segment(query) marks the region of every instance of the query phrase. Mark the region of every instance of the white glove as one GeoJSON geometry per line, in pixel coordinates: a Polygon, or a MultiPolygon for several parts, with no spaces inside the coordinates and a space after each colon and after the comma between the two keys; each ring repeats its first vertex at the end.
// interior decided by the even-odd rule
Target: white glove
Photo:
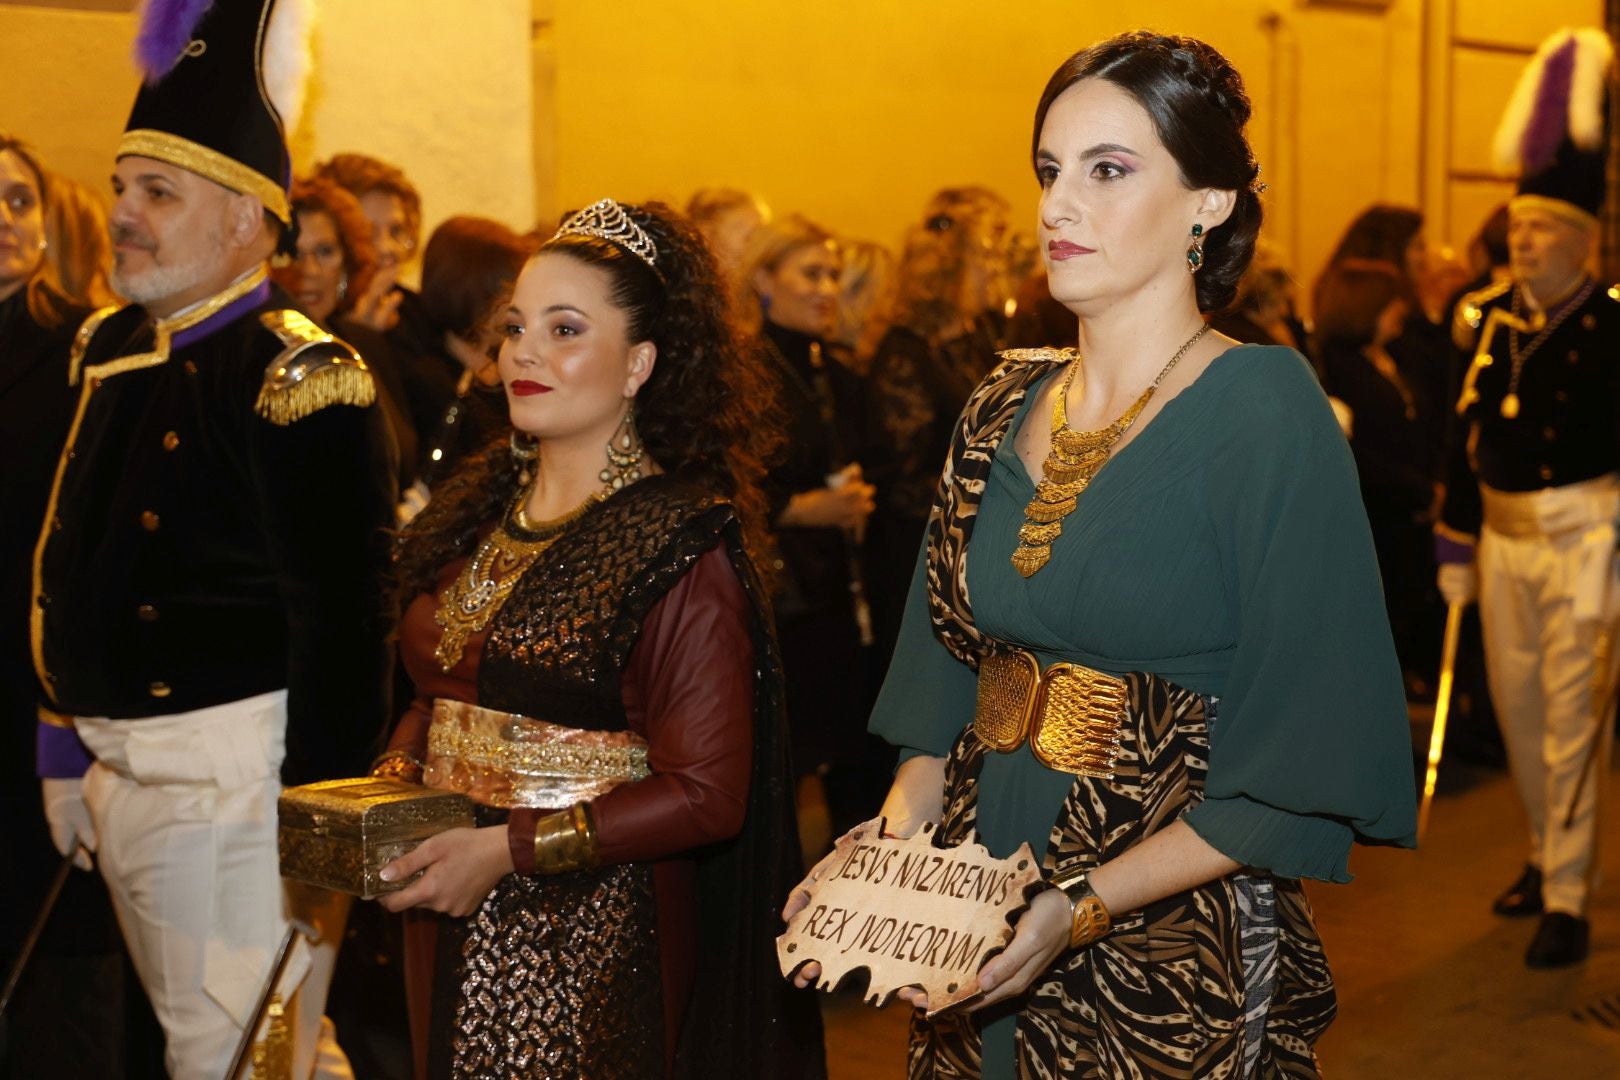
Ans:
{"type": "Polygon", "coordinates": [[[1438,589],[1448,605],[1465,605],[1476,601],[1479,593],[1479,581],[1477,565],[1473,563],[1443,563],[1439,566],[1437,578],[1438,589]]]}
{"type": "Polygon", "coordinates": [[[83,779],[47,778],[41,780],[44,810],[54,845],[63,857],[76,850],[75,865],[84,870],[92,869],[90,853],[97,849],[97,835],[82,794],[83,779]]]}

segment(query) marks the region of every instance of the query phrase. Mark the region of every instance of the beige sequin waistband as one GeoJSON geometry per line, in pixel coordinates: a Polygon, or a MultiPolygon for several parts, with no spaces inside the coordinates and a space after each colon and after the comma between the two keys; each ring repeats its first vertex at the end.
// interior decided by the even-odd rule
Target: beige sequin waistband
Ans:
{"type": "Polygon", "coordinates": [[[1071,663],[1058,663],[1042,671],[1036,656],[1020,649],[993,654],[980,662],[974,730],[989,748],[1008,753],[1028,741],[1034,757],[1048,768],[1088,777],[1111,778],[1119,752],[1121,729],[1127,714],[1128,689],[1123,679],[1071,663]]]}
{"type": "Polygon", "coordinates": [[[436,699],[423,778],[425,786],[465,793],[476,802],[498,808],[520,807],[562,809],[603,794],[620,784],[649,776],[647,741],[632,732],[581,730],[457,701],[436,699]]]}

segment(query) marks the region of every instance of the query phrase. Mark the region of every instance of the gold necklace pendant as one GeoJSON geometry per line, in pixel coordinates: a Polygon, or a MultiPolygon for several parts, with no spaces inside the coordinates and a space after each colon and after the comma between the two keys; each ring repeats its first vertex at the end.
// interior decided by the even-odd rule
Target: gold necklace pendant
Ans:
{"type": "Polygon", "coordinates": [[[1068,427],[1066,400],[1082,358],[1074,359],[1054,399],[1051,416],[1051,448],[1042,465],[1042,477],[1024,511],[1025,520],[1018,532],[1019,545],[1010,558],[1015,569],[1023,578],[1030,578],[1051,560],[1051,546],[1061,534],[1064,520],[1077,506],[1078,499],[1110,457],[1111,451],[1142,413],[1166,375],[1210,327],[1206,323],[1179,348],[1147,389],[1125,413],[1107,427],[1092,431],[1076,431],[1068,427]]]}
{"type": "Polygon", "coordinates": [[[1510,392],[1503,399],[1500,406],[1500,414],[1503,418],[1511,420],[1517,418],[1520,412],[1520,400],[1516,393],[1510,392]]]}
{"type": "Polygon", "coordinates": [[[559,539],[565,530],[603,497],[594,493],[577,507],[559,518],[532,524],[523,509],[530,492],[525,488],[513,503],[506,518],[499,522],[471,557],[457,579],[441,593],[434,621],[444,630],[434,652],[442,670],[449,673],[460,661],[467,641],[475,634],[485,630],[532,565],[559,539]],[[529,536],[515,535],[514,529],[529,536]]]}

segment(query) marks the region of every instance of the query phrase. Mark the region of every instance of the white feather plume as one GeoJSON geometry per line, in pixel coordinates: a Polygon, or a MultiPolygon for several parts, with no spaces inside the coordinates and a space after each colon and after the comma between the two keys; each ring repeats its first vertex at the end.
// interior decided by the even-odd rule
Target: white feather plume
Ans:
{"type": "Polygon", "coordinates": [[[1565,27],[1546,38],[1520,76],[1494,135],[1492,146],[1493,162],[1499,172],[1509,175],[1517,174],[1522,166],[1521,149],[1536,103],[1548,58],[1573,37],[1577,42],[1568,111],[1568,132],[1575,143],[1583,149],[1594,150],[1602,145],[1606,137],[1604,110],[1609,69],[1614,59],[1614,48],[1607,34],[1596,28],[1569,29],[1565,27]]]}
{"type": "Polygon", "coordinates": [[[1594,151],[1603,147],[1608,135],[1603,105],[1606,97],[1609,74],[1615,55],[1613,45],[1607,33],[1596,28],[1584,28],[1573,31],[1577,41],[1569,110],[1569,134],[1577,146],[1584,150],[1594,151]]]}
{"type": "Polygon", "coordinates": [[[289,138],[299,125],[304,106],[312,63],[311,44],[316,16],[315,0],[275,0],[265,36],[261,63],[263,86],[270,103],[281,119],[283,130],[289,138]]]}

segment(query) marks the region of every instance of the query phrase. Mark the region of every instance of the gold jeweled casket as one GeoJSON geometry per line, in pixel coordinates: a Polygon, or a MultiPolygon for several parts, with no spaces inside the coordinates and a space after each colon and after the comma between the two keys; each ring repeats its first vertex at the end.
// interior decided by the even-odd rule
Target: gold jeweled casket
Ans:
{"type": "Polygon", "coordinates": [[[474,826],[471,801],[463,794],[437,790],[392,779],[363,777],[322,782],[285,789],[278,801],[278,841],[281,873],[284,877],[369,899],[404,887],[414,878],[388,883],[378,877],[382,867],[432,835],[453,828],[474,826]]]}

